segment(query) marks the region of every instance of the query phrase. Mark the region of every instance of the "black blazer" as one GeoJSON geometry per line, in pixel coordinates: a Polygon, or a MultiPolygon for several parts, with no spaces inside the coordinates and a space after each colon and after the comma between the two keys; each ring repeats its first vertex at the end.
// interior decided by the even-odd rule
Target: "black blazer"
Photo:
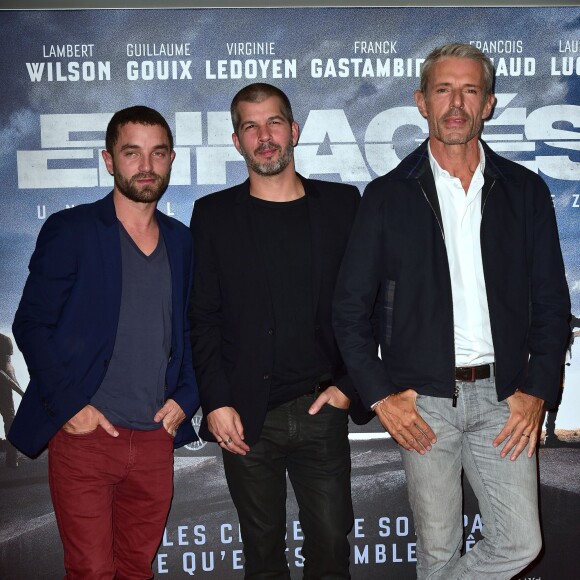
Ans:
{"type": "MultiPolygon", "coordinates": [[[[198,199],[195,203],[191,221],[196,257],[190,313],[193,361],[199,385],[202,408],[205,415],[220,407],[231,406],[240,414],[247,443],[251,444],[259,438],[267,410],[273,365],[276,330],[263,255],[256,235],[248,179],[242,184],[198,199]]],[[[317,344],[327,361],[334,382],[352,401],[350,414],[356,422],[366,422],[370,417],[359,402],[334,338],[331,320],[331,308],[335,282],[360,199],[359,191],[353,186],[301,178],[306,193],[312,237],[313,295],[317,344]]],[[[214,441],[203,418],[200,434],[204,439],[214,441]]]]}

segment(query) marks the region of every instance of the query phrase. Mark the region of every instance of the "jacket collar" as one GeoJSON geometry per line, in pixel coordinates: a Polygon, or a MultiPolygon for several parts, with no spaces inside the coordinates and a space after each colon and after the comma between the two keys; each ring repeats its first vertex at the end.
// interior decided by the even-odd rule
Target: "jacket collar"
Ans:
{"type": "MultiPolygon", "coordinates": [[[[113,198],[113,190],[103,198],[95,202],[97,209],[97,214],[106,226],[112,226],[117,224],[117,218],[113,198]]],[[[164,233],[173,229],[173,224],[171,220],[167,219],[165,215],[157,207],[155,211],[155,216],[161,229],[164,233]]]]}
{"type": "MultiPolygon", "coordinates": [[[[387,177],[394,180],[417,180],[420,184],[423,192],[437,219],[443,233],[443,224],[440,206],[434,178],[431,169],[428,151],[428,138],[415,150],[405,158],[401,162],[387,177]]],[[[489,146],[482,140],[480,140],[485,154],[484,181],[482,192],[482,211],[495,180],[509,179],[511,172],[511,162],[493,152],[489,146]]]]}
{"type": "Polygon", "coordinates": [[[106,226],[112,226],[117,224],[117,218],[113,198],[113,190],[102,199],[101,199],[96,202],[97,210],[97,214],[106,226]]]}
{"type": "MultiPolygon", "coordinates": [[[[428,151],[428,138],[419,147],[401,161],[401,162],[393,171],[388,174],[391,179],[420,179],[426,172],[430,173],[430,167],[428,151]]],[[[509,161],[498,155],[482,140],[480,140],[484,150],[485,156],[485,165],[484,174],[486,178],[495,179],[509,179],[511,173],[509,161]]]]}

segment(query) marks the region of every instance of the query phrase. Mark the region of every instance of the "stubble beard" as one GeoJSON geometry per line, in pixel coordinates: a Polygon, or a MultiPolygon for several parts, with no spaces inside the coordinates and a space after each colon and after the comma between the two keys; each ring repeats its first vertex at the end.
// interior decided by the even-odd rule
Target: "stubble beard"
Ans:
{"type": "Polygon", "coordinates": [[[130,200],[140,203],[148,203],[157,202],[164,194],[169,184],[170,176],[170,172],[164,177],[155,173],[143,173],[135,175],[128,179],[117,172],[114,175],[114,180],[117,190],[124,196],[130,200]],[[156,183],[139,188],[135,183],[138,180],[155,178],[156,183]]]}
{"type": "Polygon", "coordinates": [[[286,147],[282,151],[282,147],[273,143],[269,142],[263,144],[254,151],[254,155],[257,155],[261,150],[275,148],[282,152],[279,158],[274,161],[259,162],[255,157],[251,155],[241,147],[241,153],[244,158],[248,168],[261,176],[270,176],[277,175],[284,171],[292,161],[294,148],[291,140],[286,147]]]}

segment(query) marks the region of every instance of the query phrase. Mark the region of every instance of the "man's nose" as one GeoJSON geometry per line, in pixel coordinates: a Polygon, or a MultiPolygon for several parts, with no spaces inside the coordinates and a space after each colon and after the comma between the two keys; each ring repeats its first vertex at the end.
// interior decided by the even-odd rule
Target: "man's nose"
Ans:
{"type": "Polygon", "coordinates": [[[265,124],[265,125],[259,127],[258,132],[258,139],[262,142],[266,142],[270,140],[271,138],[271,133],[269,125],[265,124]]]}
{"type": "Polygon", "coordinates": [[[142,155],[140,159],[139,169],[140,171],[145,173],[150,171],[152,166],[151,160],[150,156],[146,155],[142,155]]]}
{"type": "Polygon", "coordinates": [[[452,106],[456,108],[462,109],[464,105],[464,95],[462,90],[456,90],[452,91],[452,106]]]}

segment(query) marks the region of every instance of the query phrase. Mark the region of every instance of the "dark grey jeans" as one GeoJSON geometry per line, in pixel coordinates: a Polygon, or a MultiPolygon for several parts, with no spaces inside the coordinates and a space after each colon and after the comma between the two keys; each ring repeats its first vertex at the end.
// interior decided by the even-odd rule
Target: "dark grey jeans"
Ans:
{"type": "Polygon", "coordinates": [[[285,555],[286,513],[286,472],[292,484],[299,508],[299,517],[303,534],[304,578],[322,580],[350,578],[349,569],[350,548],[347,536],[353,524],[353,515],[350,480],[350,449],[348,439],[348,412],[326,404],[317,415],[311,416],[307,412],[316,395],[306,395],[268,411],[260,439],[246,456],[235,455],[223,450],[225,472],[230,492],[238,513],[244,547],[245,565],[245,578],[255,580],[289,579],[290,575],[285,555]]]}

